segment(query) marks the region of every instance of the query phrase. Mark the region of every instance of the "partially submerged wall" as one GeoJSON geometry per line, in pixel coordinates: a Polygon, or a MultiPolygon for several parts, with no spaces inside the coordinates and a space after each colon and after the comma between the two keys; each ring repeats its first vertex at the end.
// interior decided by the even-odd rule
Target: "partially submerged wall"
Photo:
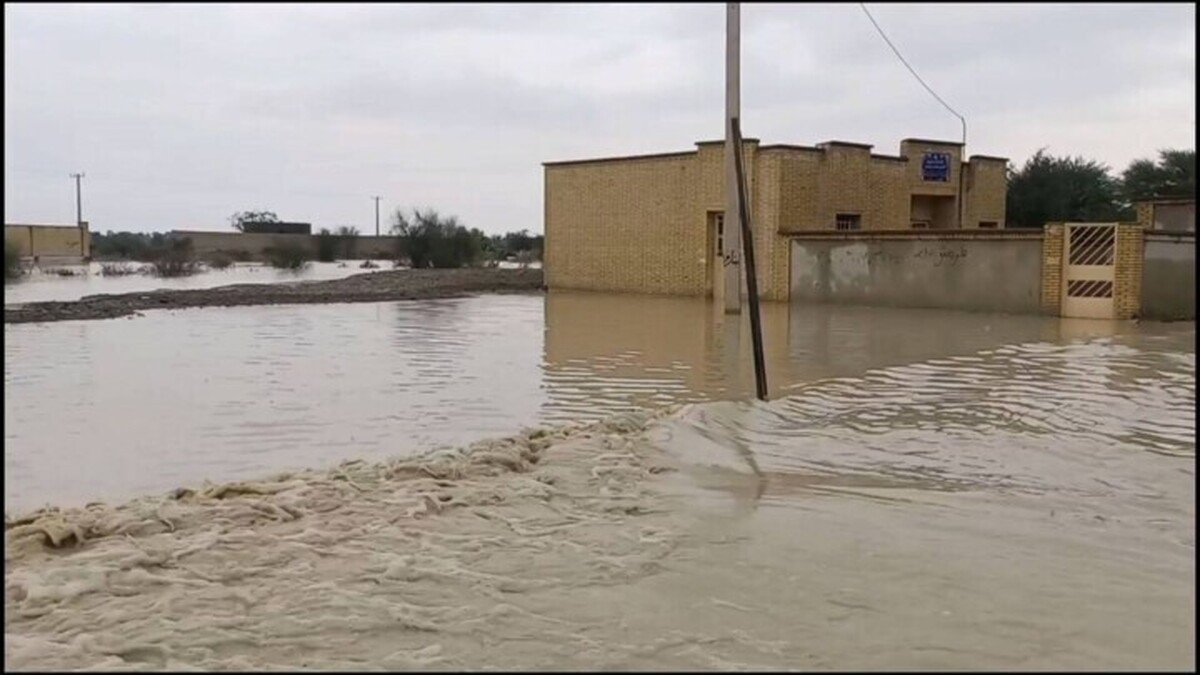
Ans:
{"type": "Polygon", "coordinates": [[[1031,314],[1042,313],[1042,232],[975,231],[911,231],[805,234],[792,237],[791,300],[798,302],[817,302],[1031,314]]]}
{"type": "MultiPolygon", "coordinates": [[[[200,256],[220,252],[228,253],[243,252],[255,256],[261,256],[267,248],[286,246],[301,246],[315,256],[317,249],[317,235],[268,233],[216,232],[210,231],[174,231],[171,235],[190,239],[195,253],[200,256]]],[[[389,259],[394,258],[397,247],[397,238],[384,236],[358,236],[352,238],[352,252],[350,257],[361,259],[366,258],[389,259]]],[[[339,258],[345,257],[340,246],[337,253],[339,258]]]]}
{"type": "Polygon", "coordinates": [[[22,258],[33,258],[43,262],[80,262],[90,257],[90,237],[86,221],[82,226],[67,225],[17,224],[5,224],[5,241],[16,247],[22,258]]]}
{"type": "Polygon", "coordinates": [[[1195,296],[1196,279],[1195,268],[1195,233],[1178,233],[1146,232],[1144,243],[1145,262],[1142,273],[1141,294],[1141,318],[1155,320],[1194,320],[1196,307],[1195,296]]]}

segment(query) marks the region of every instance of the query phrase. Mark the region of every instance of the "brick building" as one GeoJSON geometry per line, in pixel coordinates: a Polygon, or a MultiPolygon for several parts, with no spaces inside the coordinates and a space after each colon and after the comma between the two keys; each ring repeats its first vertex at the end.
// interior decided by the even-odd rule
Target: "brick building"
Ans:
{"type": "MultiPolygon", "coordinates": [[[[722,283],[722,244],[725,177],[723,141],[699,142],[695,150],[677,153],[545,163],[545,269],[549,288],[687,295],[709,295],[722,283]]],[[[814,147],[791,145],[761,145],[757,139],[745,139],[744,147],[760,293],[765,299],[788,300],[790,277],[790,236],[806,232],[980,229],[1004,229],[1007,159],[975,155],[964,162],[960,143],[914,139],[902,140],[899,155],[873,154],[869,145],[832,141],[814,147]]]]}

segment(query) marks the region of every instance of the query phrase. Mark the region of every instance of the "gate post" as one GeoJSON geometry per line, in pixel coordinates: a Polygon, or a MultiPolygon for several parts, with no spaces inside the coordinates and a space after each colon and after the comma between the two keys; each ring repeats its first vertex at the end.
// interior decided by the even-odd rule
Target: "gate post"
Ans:
{"type": "Polygon", "coordinates": [[[1141,285],[1144,265],[1144,228],[1138,223],[1119,223],[1116,227],[1115,283],[1114,288],[1115,318],[1121,320],[1135,319],[1140,316],[1141,285]]]}
{"type": "Polygon", "coordinates": [[[1043,313],[1055,316],[1061,315],[1062,295],[1062,280],[1064,245],[1063,239],[1065,228],[1062,223],[1049,223],[1044,226],[1042,247],[1041,286],[1041,306],[1043,313]]]}

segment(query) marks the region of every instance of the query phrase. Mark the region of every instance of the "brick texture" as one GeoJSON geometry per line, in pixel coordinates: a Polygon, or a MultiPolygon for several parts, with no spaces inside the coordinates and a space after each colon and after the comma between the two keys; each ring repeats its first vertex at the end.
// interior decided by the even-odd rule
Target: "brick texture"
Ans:
{"type": "MultiPolygon", "coordinates": [[[[549,288],[708,296],[721,276],[709,214],[725,210],[724,144],[700,143],[695,151],[662,155],[546,164],[545,169],[545,274],[549,288]]],[[[909,228],[912,195],[919,194],[955,196],[958,189],[961,149],[954,144],[904,142],[901,152],[914,158],[872,155],[869,147],[832,142],[818,147],[764,146],[749,139],[744,145],[760,298],[787,301],[790,287],[790,242],[786,234],[835,230],[838,213],[859,214],[863,231],[888,231],[909,228]],[[946,151],[952,155],[951,181],[945,183],[925,183],[920,176],[920,154],[926,150],[946,151]]],[[[1005,187],[1002,167],[998,172],[990,166],[980,169],[971,199],[979,201],[973,212],[1002,222],[1005,187]]]]}
{"type": "Polygon", "coordinates": [[[1114,298],[1115,308],[1114,318],[1123,320],[1137,318],[1140,314],[1141,287],[1144,263],[1144,229],[1140,223],[1121,223],[1116,226],[1116,242],[1114,298]]]}
{"type": "Polygon", "coordinates": [[[1059,316],[1061,311],[1063,285],[1064,225],[1060,223],[1051,223],[1044,227],[1042,254],[1042,288],[1041,292],[1043,313],[1059,316]]]}

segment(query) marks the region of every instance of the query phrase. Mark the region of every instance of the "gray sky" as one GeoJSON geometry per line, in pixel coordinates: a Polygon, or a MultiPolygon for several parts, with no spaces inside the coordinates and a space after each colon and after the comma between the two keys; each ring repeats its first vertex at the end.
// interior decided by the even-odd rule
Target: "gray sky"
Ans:
{"type": "MultiPolygon", "coordinates": [[[[489,233],[525,228],[542,231],[542,161],[686,150],[723,132],[724,5],[34,5],[5,5],[5,221],[73,223],[75,190],[68,173],[84,170],[84,216],[95,230],[226,229],[234,211],[263,208],[319,227],[349,224],[374,231],[374,194],[382,195],[384,216],[397,206],[433,206],[489,233]]],[[[1117,169],[1160,148],[1195,148],[1195,5],[868,5],[881,25],[926,81],[969,120],[969,152],[1024,160],[1039,148],[1098,159],[1117,169]]],[[[857,4],[743,5],[743,128],[766,143],[812,144],[832,139],[874,143],[877,152],[896,153],[901,137],[959,138],[959,123],[920,88],[883,42],[857,4]]]]}

